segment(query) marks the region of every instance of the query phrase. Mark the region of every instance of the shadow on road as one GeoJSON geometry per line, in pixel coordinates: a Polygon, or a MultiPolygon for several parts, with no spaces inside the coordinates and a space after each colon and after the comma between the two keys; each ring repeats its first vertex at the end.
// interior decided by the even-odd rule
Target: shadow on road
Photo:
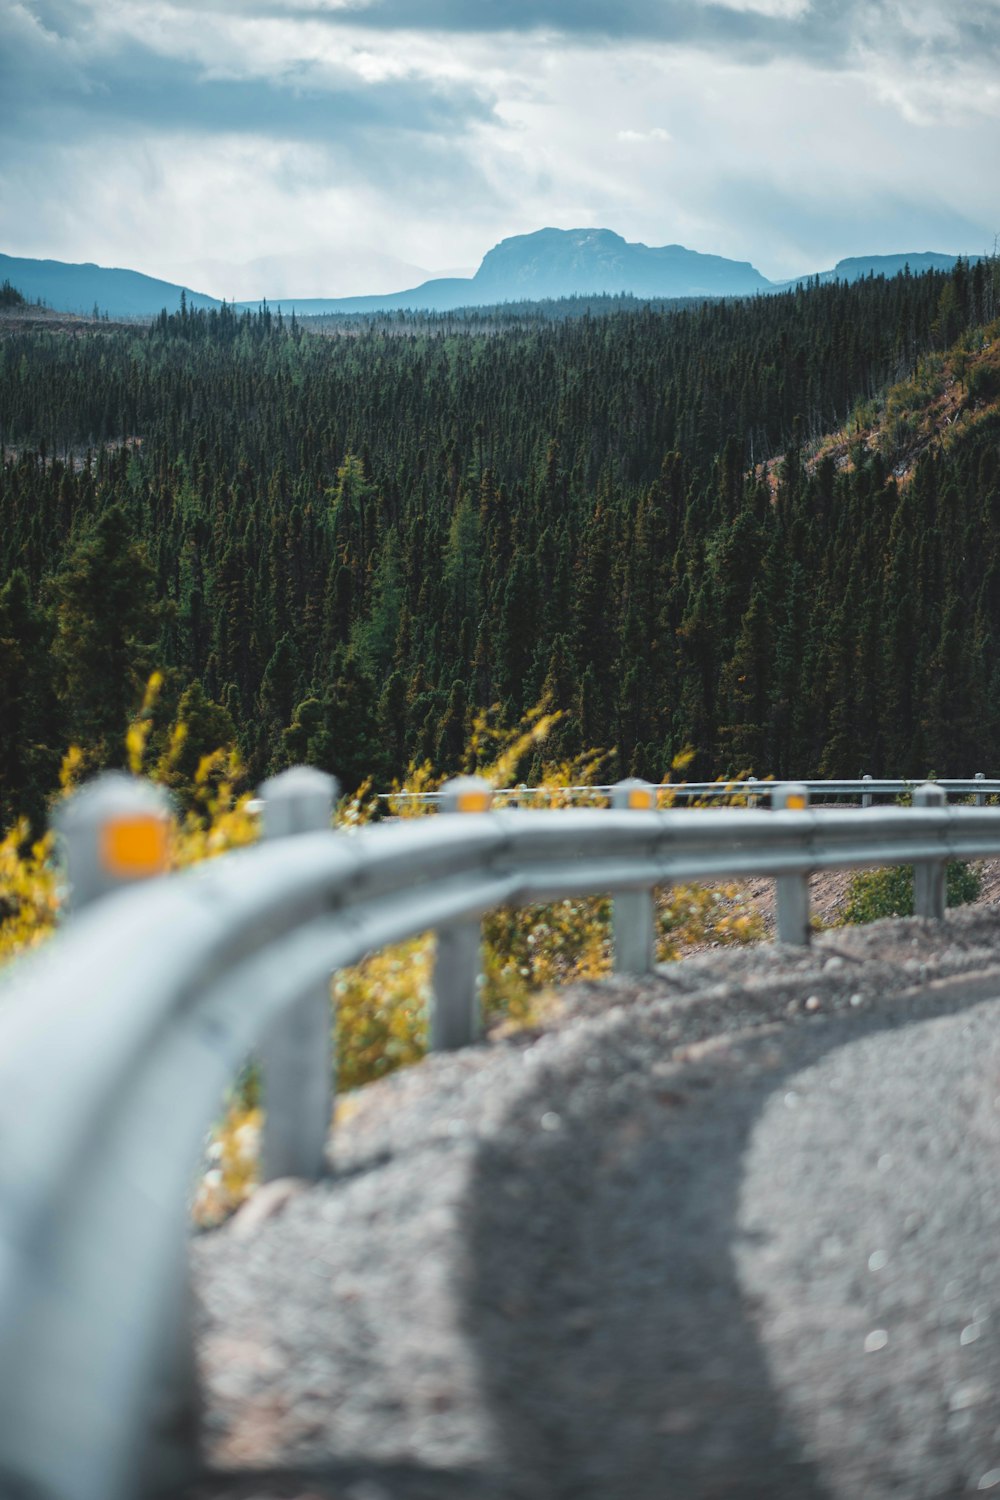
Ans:
{"type": "MultiPolygon", "coordinates": [[[[763,1105],[791,1076],[839,1046],[899,1025],[904,1018],[834,1017],[776,1032],[770,1027],[740,1043],[737,1055],[707,1052],[676,1071],[656,1065],[666,1052],[654,1005],[623,1013],[614,1031],[579,1054],[578,1066],[554,1071],[523,1095],[500,1137],[482,1151],[469,1205],[469,1267],[465,1328],[479,1354],[484,1397],[497,1425],[497,1446],[508,1462],[503,1493],[522,1500],[612,1500],[744,1500],[820,1500],[828,1492],[782,1407],[756,1332],[754,1310],[740,1284],[734,1259],[744,1152],[763,1105]]],[[[905,1016],[905,1025],[962,1008],[953,1000],[923,1000],[905,1016]]]]}

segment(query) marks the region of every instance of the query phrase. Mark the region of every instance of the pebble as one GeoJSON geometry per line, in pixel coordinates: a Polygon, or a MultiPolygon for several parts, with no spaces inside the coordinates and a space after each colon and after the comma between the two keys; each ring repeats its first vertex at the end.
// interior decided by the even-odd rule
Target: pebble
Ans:
{"type": "Polygon", "coordinates": [[[984,1382],[970,1382],[954,1390],[950,1399],[949,1406],[952,1411],[957,1411],[981,1404],[991,1396],[991,1388],[984,1382]]]}

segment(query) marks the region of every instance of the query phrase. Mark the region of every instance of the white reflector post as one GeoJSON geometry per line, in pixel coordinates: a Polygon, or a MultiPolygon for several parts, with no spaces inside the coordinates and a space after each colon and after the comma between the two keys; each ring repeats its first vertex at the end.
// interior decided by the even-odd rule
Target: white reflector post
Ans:
{"type": "MultiPolygon", "coordinates": [[[[481,921],[475,919],[456,922],[438,931],[428,1019],[428,1047],[431,1052],[455,1050],[477,1041],[482,1031],[480,991],[481,983],[481,921]]],[[[493,802],[493,787],[481,777],[465,776],[452,779],[442,786],[438,807],[442,814],[481,814],[490,812],[493,802]]]]}
{"type": "Polygon", "coordinates": [[[133,882],[165,873],[169,865],[171,825],[171,804],[168,794],[151,783],[120,772],[108,772],[83,787],[55,809],[53,824],[64,854],[68,888],[67,910],[74,912],[133,882]]]}
{"type": "MultiPolygon", "coordinates": [[[[944,920],[946,905],[946,860],[940,860],[917,862],[914,867],[914,915],[933,920],[944,920]]],[[[917,808],[945,808],[947,799],[944,790],[931,782],[923,784],[914,791],[912,804],[917,808]]]]}
{"type": "MultiPolygon", "coordinates": [[[[777,876],[775,881],[777,934],[779,941],[796,946],[807,946],[810,941],[810,920],[808,876],[796,874],[777,876]]],[[[784,783],[775,787],[772,796],[772,807],[776,810],[805,811],[809,804],[808,788],[802,783],[784,783]]]]}
{"type": "MultiPolygon", "coordinates": [[[[615,973],[640,975],[652,972],[655,966],[656,929],[654,892],[640,889],[613,893],[612,918],[613,960],[615,973]]],[[[656,788],[648,782],[632,778],[618,783],[611,788],[611,808],[617,810],[656,811],[656,788]]]]}

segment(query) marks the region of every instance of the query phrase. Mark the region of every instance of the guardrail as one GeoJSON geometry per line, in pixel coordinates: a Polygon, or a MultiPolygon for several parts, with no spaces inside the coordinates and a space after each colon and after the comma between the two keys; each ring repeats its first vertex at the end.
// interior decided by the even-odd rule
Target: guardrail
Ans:
{"type": "Polygon", "coordinates": [[[461,1046],[476,1036],[479,918],[493,907],[612,892],[616,968],[642,973],[653,967],[654,888],[679,880],[764,875],[777,880],[779,933],[786,941],[808,941],[808,874],[817,869],[913,863],[918,915],[943,917],[945,861],[1000,854],[1000,807],[947,807],[940,785],[916,788],[913,807],[815,811],[804,786],[783,785],[776,809],[656,810],[654,789],[629,781],[613,789],[611,810],[496,811],[486,784],[465,778],[446,787],[445,816],[386,823],[344,836],[328,829],[333,779],[300,768],[265,784],[263,843],[164,878],[133,883],[163,867],[166,808],[156,791],[121,776],[93,784],[69,804],[62,820],[73,914],[49,945],[11,966],[0,993],[0,1495],[21,1500],[123,1500],[193,1473],[197,1465],[192,1345],[185,1314],[187,1206],[191,1180],[222,1093],[253,1048],[262,1051],[269,1140],[265,1173],[320,1173],[329,1120],[329,974],[380,947],[432,929],[439,934],[430,1033],[433,1048],[461,1046]]]}
{"type": "MultiPolygon", "coordinates": [[[[766,780],[750,777],[744,779],[650,784],[660,801],[682,802],[745,801],[753,805],[789,787],[805,787],[811,799],[825,798],[838,801],[856,801],[863,807],[873,806],[875,798],[895,798],[910,794],[920,782],[898,778],[876,778],[866,775],[856,779],[798,781],[766,780]]],[[[975,805],[984,806],[988,797],[1000,797],[1000,779],[989,779],[981,772],[970,779],[946,778],[932,782],[950,798],[974,797],[975,805]]],[[[530,805],[533,800],[552,798],[554,788],[519,785],[496,792],[496,804],[504,806],[530,805]]],[[[560,800],[585,803],[608,799],[615,788],[612,784],[594,784],[555,789],[560,800]]],[[[436,804],[445,793],[439,791],[377,793],[379,802],[436,804]]]]}

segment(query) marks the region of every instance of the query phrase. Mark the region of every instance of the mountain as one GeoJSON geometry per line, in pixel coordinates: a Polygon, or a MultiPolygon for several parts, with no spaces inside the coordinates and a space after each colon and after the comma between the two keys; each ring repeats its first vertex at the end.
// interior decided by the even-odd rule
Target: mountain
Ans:
{"type": "MultiPolygon", "coordinates": [[[[904,254],[880,255],[866,257],[851,257],[840,260],[829,275],[831,279],[838,279],[850,282],[872,275],[890,277],[900,274],[908,267],[911,274],[915,275],[930,271],[952,271],[959,256],[928,252],[904,254]]],[[[964,256],[964,260],[971,264],[979,260],[980,256],[964,256]]]]}
{"type": "Polygon", "coordinates": [[[39,300],[62,312],[91,313],[95,306],[113,318],[154,317],[164,306],[170,311],[178,311],[183,290],[190,308],[208,308],[221,306],[217,299],[132,270],[104,268],[91,263],[78,264],[15,257],[0,254],[0,280],[7,279],[30,301],[39,300]]]}
{"type": "MultiPolygon", "coordinates": [[[[469,293],[475,278],[441,278],[426,282],[415,288],[397,293],[345,298],[290,298],[266,299],[272,310],[288,314],[294,311],[301,316],[315,316],[335,314],[358,314],[406,310],[426,312],[442,312],[477,304],[479,299],[469,293]]],[[[261,299],[236,304],[238,310],[256,311],[263,303],[261,299]]]]}
{"type": "Polygon", "coordinates": [[[679,245],[656,247],[630,242],[609,229],[546,229],[505,239],[487,253],[473,277],[436,279],[402,292],[378,297],[297,300],[281,299],[281,305],[305,315],[324,313],[358,313],[404,309],[443,311],[461,307],[601,294],[627,294],[638,297],[664,299],[709,296],[748,295],[769,290],[771,285],[751,264],[696,252],[679,245]]]}
{"type": "Polygon", "coordinates": [[[976,263],[982,257],[975,255],[961,257],[933,252],[913,252],[900,254],[849,257],[839,260],[833,269],[808,274],[776,285],[775,290],[784,290],[818,279],[821,284],[839,281],[850,283],[871,275],[889,278],[903,273],[908,267],[911,274],[916,275],[931,271],[951,271],[960,257],[970,264],[976,263]]]}
{"type": "MultiPolygon", "coordinates": [[[[462,308],[578,296],[626,294],[646,300],[750,295],[784,290],[813,280],[853,282],[869,275],[894,276],[908,266],[914,275],[930,269],[950,271],[958,257],[929,252],[846,258],[831,269],[778,284],[769,281],[748,262],[692,251],[678,244],[656,247],[628,241],[610,229],[547,229],[507,238],[487,252],[474,276],[435,278],[407,290],[389,294],[334,298],[267,297],[272,309],[304,315],[377,313],[401,310],[440,312],[462,308]]],[[[59,311],[89,313],[96,306],[114,318],[146,318],[178,310],[183,292],[190,308],[218,308],[220,300],[135,271],[47,260],[22,259],[0,254],[0,281],[7,278],[30,302],[39,299],[59,311]]],[[[264,299],[235,303],[236,308],[255,310],[264,299]]]]}
{"type": "Polygon", "coordinates": [[[606,229],[564,231],[550,228],[504,240],[486,254],[473,280],[476,292],[493,300],[525,300],[600,293],[626,293],[639,297],[675,298],[708,295],[743,295],[768,289],[769,283],[749,262],[738,262],[693,251],[676,244],[655,248],[625,241],[620,235],[606,229]]]}

